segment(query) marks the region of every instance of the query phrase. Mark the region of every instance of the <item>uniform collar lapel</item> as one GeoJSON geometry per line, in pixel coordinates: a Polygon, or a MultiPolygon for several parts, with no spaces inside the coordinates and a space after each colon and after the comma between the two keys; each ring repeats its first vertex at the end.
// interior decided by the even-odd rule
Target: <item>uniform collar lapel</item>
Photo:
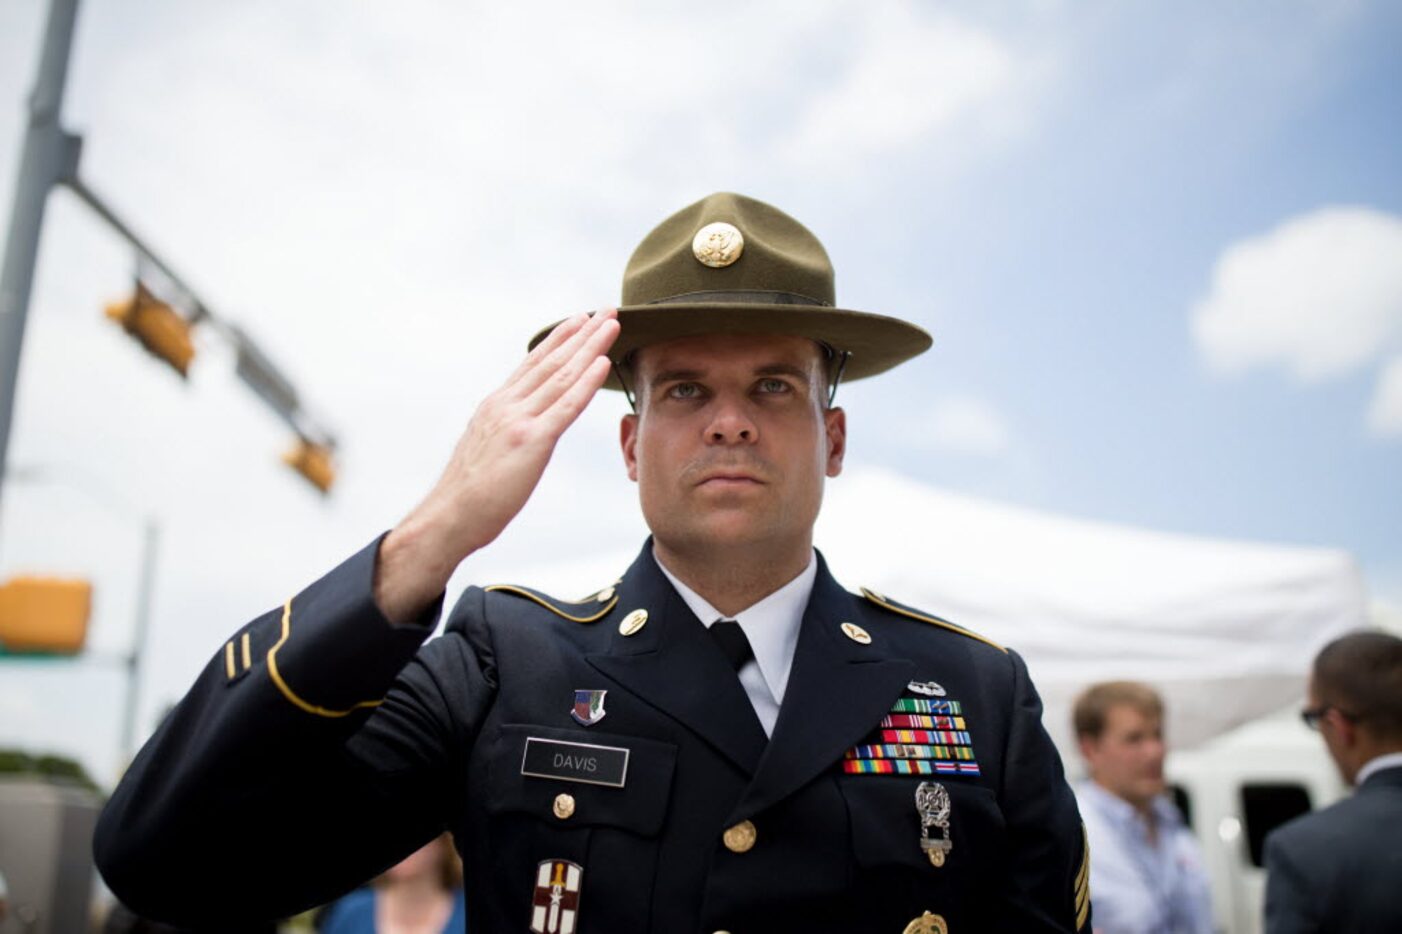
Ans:
{"type": "Polygon", "coordinates": [[[586,656],[589,664],[704,738],[747,774],[753,775],[768,741],[746,693],[717,645],[656,565],[650,539],[617,587],[620,601],[606,624],[615,626],[607,652],[586,656]],[[637,608],[648,612],[648,623],[632,636],[624,636],[616,630],[617,622],[637,608]]]}
{"type": "Polygon", "coordinates": [[[895,656],[877,635],[871,645],[862,645],[845,636],[840,627],[843,622],[860,622],[864,615],[860,600],[843,589],[831,576],[820,553],[817,578],[803,618],[790,678],[775,728],[754,779],[741,802],[737,816],[750,816],[777,802],[837,762],[845,751],[873,729],[909,682],[915,667],[912,661],[895,656]]]}

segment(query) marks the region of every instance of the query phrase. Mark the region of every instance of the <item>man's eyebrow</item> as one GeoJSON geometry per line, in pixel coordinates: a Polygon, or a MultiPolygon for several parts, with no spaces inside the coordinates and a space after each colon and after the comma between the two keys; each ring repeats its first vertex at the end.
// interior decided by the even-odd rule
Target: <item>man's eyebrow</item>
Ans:
{"type": "Polygon", "coordinates": [[[793,364],[781,363],[774,363],[757,368],[755,372],[757,376],[776,376],[785,375],[793,377],[806,383],[811,381],[811,374],[807,369],[793,364]]]}
{"type": "Polygon", "coordinates": [[[676,381],[692,381],[701,379],[704,375],[703,371],[692,369],[674,369],[657,372],[651,376],[650,382],[654,384],[676,381]]]}

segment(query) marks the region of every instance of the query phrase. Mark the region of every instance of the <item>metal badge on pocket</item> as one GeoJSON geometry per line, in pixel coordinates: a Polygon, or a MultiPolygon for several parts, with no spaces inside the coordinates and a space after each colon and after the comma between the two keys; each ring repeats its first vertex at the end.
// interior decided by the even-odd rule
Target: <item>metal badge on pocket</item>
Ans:
{"type": "Polygon", "coordinates": [[[937,783],[921,782],[915,792],[915,803],[921,822],[921,833],[920,846],[933,866],[938,868],[943,866],[952,847],[952,841],[949,834],[951,806],[949,795],[943,785],[937,783]],[[931,838],[930,831],[933,826],[941,830],[941,838],[931,838]]]}

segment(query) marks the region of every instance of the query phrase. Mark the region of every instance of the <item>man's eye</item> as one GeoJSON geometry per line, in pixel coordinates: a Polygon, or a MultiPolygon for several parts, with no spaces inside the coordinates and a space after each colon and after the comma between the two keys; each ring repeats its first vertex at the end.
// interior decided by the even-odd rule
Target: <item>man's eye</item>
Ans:
{"type": "Polygon", "coordinates": [[[693,399],[700,395],[700,389],[698,385],[694,383],[678,383],[668,389],[667,394],[670,398],[679,399],[693,399]]]}
{"type": "Polygon", "coordinates": [[[788,384],[782,380],[775,378],[765,378],[760,381],[758,385],[759,390],[764,393],[783,393],[788,391],[788,384]]]}

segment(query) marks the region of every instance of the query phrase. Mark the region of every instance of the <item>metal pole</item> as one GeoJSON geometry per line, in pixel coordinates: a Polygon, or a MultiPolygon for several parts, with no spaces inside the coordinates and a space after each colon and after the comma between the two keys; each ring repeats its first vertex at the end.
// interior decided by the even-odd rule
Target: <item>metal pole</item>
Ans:
{"type": "Polygon", "coordinates": [[[26,130],[0,280],[0,479],[7,461],[8,445],[23,337],[46,201],[51,187],[75,175],[81,146],[79,138],[62,131],[59,119],[79,0],[51,0],[38,76],[29,104],[29,122],[26,130]]]}
{"type": "Polygon", "coordinates": [[[135,737],[141,676],[148,631],[159,534],[159,527],[154,519],[146,518],[144,525],[144,539],[140,586],[137,599],[136,614],[132,650],[125,660],[128,683],[121,744],[122,757],[121,770],[125,770],[135,753],[135,737]]]}

